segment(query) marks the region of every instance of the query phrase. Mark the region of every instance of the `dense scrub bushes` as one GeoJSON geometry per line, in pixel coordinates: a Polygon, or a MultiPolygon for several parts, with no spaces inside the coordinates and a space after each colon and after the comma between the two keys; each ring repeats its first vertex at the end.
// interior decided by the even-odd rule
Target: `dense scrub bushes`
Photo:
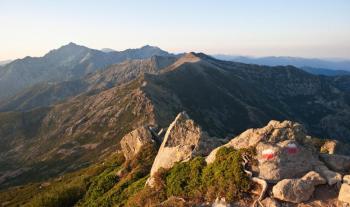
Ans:
{"type": "Polygon", "coordinates": [[[155,157],[157,153],[157,147],[152,144],[150,144],[143,147],[137,155],[131,160],[126,161],[123,165],[118,168],[108,171],[104,172],[95,178],[89,187],[88,191],[84,197],[77,205],[78,206],[104,207],[115,206],[124,206],[130,197],[134,194],[141,190],[145,185],[149,173],[155,157]]]}
{"type": "Polygon", "coordinates": [[[60,186],[45,193],[40,194],[33,199],[28,206],[37,207],[56,207],[69,206],[73,206],[78,200],[82,198],[84,194],[86,189],[84,185],[85,184],[75,184],[77,185],[67,186],[60,186]]]}
{"type": "Polygon", "coordinates": [[[239,198],[250,189],[251,185],[249,179],[245,174],[243,170],[241,157],[242,153],[249,154],[250,150],[235,150],[232,148],[221,148],[217,153],[216,160],[212,163],[207,165],[203,157],[197,157],[187,162],[181,162],[176,164],[172,169],[168,170],[160,169],[155,176],[155,188],[145,187],[146,181],[155,157],[157,153],[157,147],[152,145],[147,145],[131,160],[125,162],[118,156],[114,158],[114,162],[106,163],[109,167],[105,167],[104,170],[93,176],[79,179],[73,179],[74,182],[67,183],[57,186],[33,199],[30,206],[46,206],[50,207],[63,206],[105,207],[116,206],[128,206],[133,207],[138,206],[142,207],[161,205],[168,206],[182,206],[177,197],[181,197],[195,205],[208,201],[212,201],[219,197],[225,197],[227,201],[232,201],[239,198]]]}
{"type": "Polygon", "coordinates": [[[158,204],[171,197],[176,196],[184,198],[185,200],[193,202],[194,205],[208,201],[213,201],[218,197],[225,197],[227,201],[232,201],[243,196],[243,194],[249,190],[251,186],[250,180],[243,171],[241,155],[243,153],[253,153],[248,150],[235,150],[232,148],[221,148],[217,154],[215,162],[207,165],[203,157],[198,157],[187,162],[178,163],[171,169],[167,171],[163,170],[159,171],[155,179],[156,186],[153,189],[146,187],[129,199],[129,206],[153,206],[158,204]]]}
{"type": "Polygon", "coordinates": [[[207,200],[213,200],[217,197],[225,197],[227,201],[231,201],[242,196],[242,194],[250,189],[250,181],[244,172],[241,164],[242,160],[241,155],[242,151],[237,151],[232,148],[221,148],[218,152],[216,159],[214,163],[210,164],[203,170],[202,179],[202,184],[206,190],[207,194],[207,200]]]}

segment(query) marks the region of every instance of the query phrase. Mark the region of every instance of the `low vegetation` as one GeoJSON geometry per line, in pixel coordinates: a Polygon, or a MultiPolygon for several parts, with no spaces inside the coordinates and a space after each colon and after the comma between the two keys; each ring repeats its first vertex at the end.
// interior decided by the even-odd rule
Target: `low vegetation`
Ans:
{"type": "MultiPolygon", "coordinates": [[[[176,200],[177,196],[192,202],[194,205],[213,200],[218,197],[225,197],[229,202],[240,198],[250,189],[251,185],[249,179],[244,172],[241,163],[241,157],[242,153],[251,153],[246,150],[235,150],[232,148],[221,148],[218,152],[215,162],[207,165],[203,157],[197,157],[187,162],[181,162],[176,164],[172,169],[168,170],[161,169],[155,176],[155,188],[145,187],[145,184],[149,176],[149,172],[157,152],[157,147],[151,144],[144,147],[132,160],[125,161],[120,153],[115,155],[105,162],[86,168],[75,173],[71,173],[50,182],[49,185],[29,185],[12,192],[13,200],[9,199],[9,194],[7,197],[8,206],[22,205],[32,207],[44,206],[48,207],[71,206],[97,207],[122,206],[128,206],[132,207],[137,206],[153,206],[161,203],[167,206],[183,206],[176,200]],[[15,202],[16,193],[27,195],[24,203],[15,202]],[[34,191],[30,198],[27,191],[34,191]]],[[[5,196],[5,194],[0,194],[0,196],[5,196]]]]}
{"type": "Polygon", "coordinates": [[[180,197],[189,200],[195,204],[201,203],[205,201],[212,201],[219,197],[225,197],[227,201],[232,201],[240,198],[252,187],[249,179],[244,172],[241,164],[242,160],[241,157],[242,153],[250,152],[247,150],[235,150],[232,148],[221,148],[218,152],[215,162],[207,165],[203,157],[197,157],[187,162],[177,163],[170,171],[160,170],[156,176],[156,187],[152,189],[148,187],[144,188],[134,196],[129,199],[129,206],[152,206],[174,196],[180,197]]]}

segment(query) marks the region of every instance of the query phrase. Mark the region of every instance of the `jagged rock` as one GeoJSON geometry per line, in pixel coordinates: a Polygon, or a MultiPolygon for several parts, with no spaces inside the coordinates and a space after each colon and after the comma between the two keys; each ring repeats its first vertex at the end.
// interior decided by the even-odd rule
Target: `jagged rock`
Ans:
{"type": "Polygon", "coordinates": [[[268,197],[266,198],[262,201],[260,202],[266,207],[281,207],[281,204],[279,202],[272,198],[268,197]]]}
{"type": "Polygon", "coordinates": [[[286,179],[282,180],[275,185],[272,190],[273,194],[274,197],[280,200],[295,203],[300,203],[300,202],[309,200],[313,193],[315,189],[315,186],[321,184],[325,183],[325,180],[317,173],[312,171],[312,172],[307,173],[305,176],[300,179],[286,179]]]}
{"type": "Polygon", "coordinates": [[[320,151],[326,153],[331,154],[335,154],[337,150],[338,146],[338,141],[336,140],[327,140],[321,147],[320,151]]]}
{"type": "Polygon", "coordinates": [[[338,173],[330,170],[322,163],[319,163],[319,165],[315,166],[315,171],[317,172],[327,180],[328,185],[340,184],[339,183],[341,182],[342,178],[341,174],[338,173]]]}
{"type": "Polygon", "coordinates": [[[186,112],[182,112],[177,115],[175,120],[171,123],[167,130],[163,141],[161,145],[152,167],[151,172],[151,178],[148,182],[152,187],[152,176],[161,168],[169,169],[177,162],[186,161],[190,159],[195,156],[204,155],[208,155],[211,150],[220,143],[215,139],[210,138],[208,134],[202,130],[200,126],[195,123],[192,119],[190,119],[186,112]]]}
{"type": "Polygon", "coordinates": [[[131,159],[133,156],[137,154],[142,147],[143,146],[148,143],[152,143],[154,141],[153,138],[152,133],[148,127],[144,126],[136,129],[124,136],[120,142],[122,151],[124,155],[127,160],[131,159]]]}
{"type": "Polygon", "coordinates": [[[321,159],[325,162],[325,164],[333,170],[336,171],[341,171],[345,172],[350,170],[350,156],[341,155],[331,154],[320,154],[321,159]]]}

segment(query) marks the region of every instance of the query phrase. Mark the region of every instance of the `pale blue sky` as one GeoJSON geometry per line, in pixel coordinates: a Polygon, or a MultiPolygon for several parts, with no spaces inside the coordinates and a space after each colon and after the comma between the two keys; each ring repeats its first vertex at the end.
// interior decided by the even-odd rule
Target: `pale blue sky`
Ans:
{"type": "Polygon", "coordinates": [[[34,56],[41,56],[49,50],[71,42],[98,49],[107,47],[119,50],[139,47],[146,44],[155,45],[172,52],[200,51],[211,54],[233,54],[259,56],[275,55],[279,56],[330,57],[350,58],[350,0],[175,0],[171,1],[163,0],[71,0],[0,0],[0,60],[19,58],[29,55],[34,56]]]}

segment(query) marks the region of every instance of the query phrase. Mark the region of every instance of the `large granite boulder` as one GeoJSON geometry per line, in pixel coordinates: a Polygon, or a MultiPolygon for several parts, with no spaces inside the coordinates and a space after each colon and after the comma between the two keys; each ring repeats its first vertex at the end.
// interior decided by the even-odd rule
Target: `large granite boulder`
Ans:
{"type": "Polygon", "coordinates": [[[154,162],[151,171],[151,178],[148,182],[152,187],[152,176],[161,168],[170,169],[176,162],[187,161],[195,156],[203,156],[208,155],[211,150],[220,144],[220,141],[214,138],[211,138],[206,132],[202,130],[200,126],[190,119],[186,112],[180,112],[177,116],[173,122],[171,123],[166,132],[164,138],[154,162]]]}
{"type": "Polygon", "coordinates": [[[313,171],[309,172],[305,176],[300,179],[284,179],[280,181],[273,187],[272,192],[274,197],[280,200],[294,203],[298,203],[309,200],[313,194],[314,190],[315,190],[315,186],[326,183],[326,180],[317,173],[313,171]]]}
{"type": "MultiPolygon", "coordinates": [[[[294,141],[302,140],[306,136],[304,128],[299,124],[294,122],[288,121],[278,122],[280,121],[271,120],[265,127],[256,129],[249,129],[245,131],[221,147],[232,147],[236,149],[247,148],[252,147],[256,147],[257,144],[261,142],[274,143],[285,140],[296,140],[294,141]]],[[[220,147],[212,151],[206,160],[208,164],[214,162],[217,151],[220,147]]]]}
{"type": "Polygon", "coordinates": [[[285,140],[275,144],[271,143],[266,143],[262,142],[257,145],[256,149],[258,162],[259,172],[259,177],[264,179],[272,183],[278,182],[279,180],[289,178],[296,178],[300,177],[308,171],[312,170],[317,157],[312,150],[307,147],[300,144],[293,140],[285,140]]]}
{"type": "MultiPolygon", "coordinates": [[[[267,126],[259,129],[249,129],[233,139],[228,143],[222,146],[227,147],[232,147],[236,149],[255,147],[257,154],[259,172],[259,177],[265,179],[269,182],[274,183],[282,179],[291,178],[297,178],[312,170],[315,164],[318,160],[317,154],[314,148],[309,144],[304,144],[307,139],[309,139],[303,127],[299,124],[294,122],[288,121],[278,122],[280,121],[270,121],[267,126]]],[[[215,160],[216,152],[220,147],[212,151],[206,159],[207,163],[211,163],[215,160]]]]}
{"type": "Polygon", "coordinates": [[[152,132],[148,126],[144,126],[139,128],[138,128],[129,133],[124,136],[120,142],[121,148],[124,155],[127,160],[129,160],[138,153],[143,146],[149,143],[153,143],[154,141],[153,137],[152,132]]]}

